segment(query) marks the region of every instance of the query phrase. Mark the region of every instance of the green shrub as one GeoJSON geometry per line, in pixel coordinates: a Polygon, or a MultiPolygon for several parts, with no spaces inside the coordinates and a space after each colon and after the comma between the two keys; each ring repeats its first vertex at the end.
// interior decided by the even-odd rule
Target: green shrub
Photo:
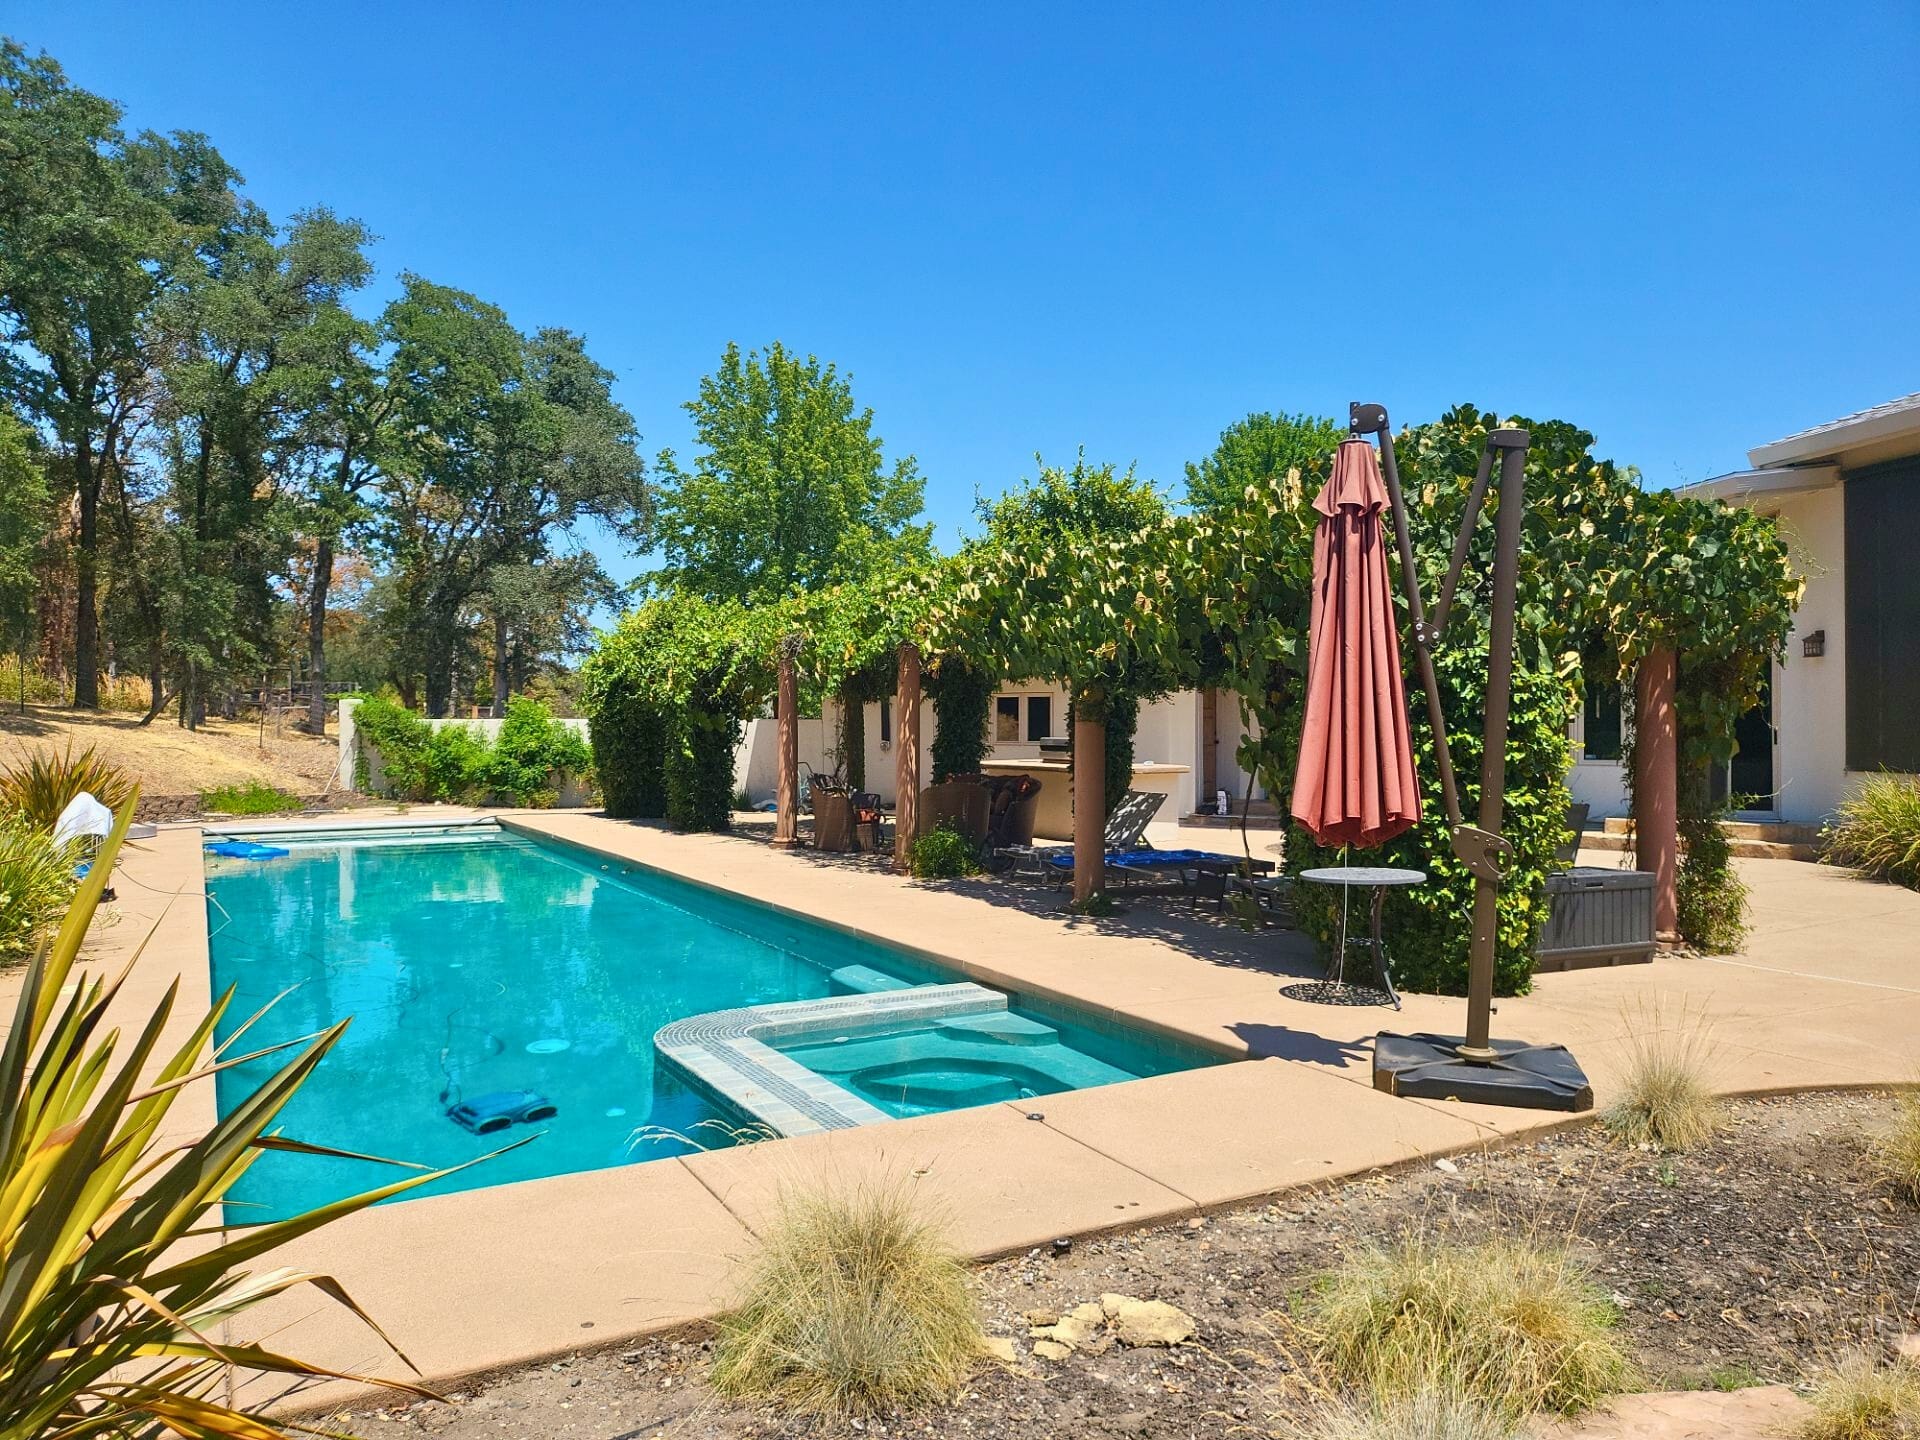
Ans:
{"type": "Polygon", "coordinates": [[[593,760],[587,742],[575,729],[553,718],[543,704],[523,696],[509,700],[505,719],[494,743],[486,771],[494,795],[518,805],[535,805],[540,798],[553,795],[553,775],[580,777],[588,773],[593,760]]]}
{"type": "Polygon", "coordinates": [[[221,786],[201,793],[201,806],[204,811],[233,815],[258,815],[277,814],[300,810],[303,802],[297,796],[261,781],[255,780],[243,785],[221,786]]]}
{"type": "Polygon", "coordinates": [[[466,803],[485,803],[490,791],[490,755],[488,743],[479,732],[461,723],[430,728],[421,762],[425,784],[423,793],[405,798],[466,803]]]}
{"type": "Polygon", "coordinates": [[[360,784],[367,786],[367,749],[379,753],[386,795],[402,801],[458,801],[463,803],[535,806],[554,802],[553,775],[584,777],[593,765],[589,747],[574,729],[553,718],[543,703],[522,696],[512,699],[498,736],[491,742],[476,728],[461,724],[434,726],[385,697],[364,698],[353,714],[360,746],[360,784]]]}
{"type": "Polygon", "coordinates": [[[59,919],[78,887],[73,846],[55,847],[47,830],[35,828],[16,816],[0,817],[0,964],[14,964],[32,954],[39,941],[59,919]]]}
{"type": "Polygon", "coordinates": [[[70,741],[62,754],[48,748],[35,750],[30,756],[0,775],[0,806],[15,811],[30,826],[50,831],[65,808],[81,792],[89,793],[111,810],[117,810],[133,790],[133,781],[119,768],[99,758],[91,745],[75,756],[70,741]]]}
{"type": "Polygon", "coordinates": [[[1571,1414],[1594,1406],[1629,1382],[1630,1365],[1614,1334],[1617,1310],[1568,1251],[1529,1240],[1503,1237],[1474,1242],[1417,1231],[1394,1245],[1369,1249],[1351,1256],[1302,1300],[1303,1332],[1331,1378],[1378,1400],[1389,1401],[1430,1391],[1469,1399],[1516,1420],[1542,1410],[1571,1414]]]}
{"type": "Polygon", "coordinates": [[[909,848],[910,870],[915,879],[945,879],[965,877],[978,873],[980,867],[974,844],[969,837],[945,823],[916,838],[909,848]]]}
{"type": "Polygon", "coordinates": [[[720,1319],[711,1381],[722,1396],[769,1400],[798,1413],[825,1416],[866,1416],[952,1397],[981,1354],[983,1339],[964,1264],[936,1226],[923,1219],[904,1184],[885,1183],[787,1196],[748,1269],[740,1304],[720,1319]]]}
{"type": "Polygon", "coordinates": [[[1730,845],[1717,815],[1683,818],[1678,826],[1685,853],[1676,876],[1677,927],[1681,937],[1698,950],[1712,954],[1730,954],[1741,949],[1747,934],[1748,887],[1732,866],[1730,845]]]}
{"type": "Polygon", "coordinates": [[[1831,863],[1859,868],[1874,877],[1912,888],[1920,888],[1920,777],[1882,774],[1868,777],[1851,797],[1839,805],[1825,833],[1825,859],[1831,863]]]}

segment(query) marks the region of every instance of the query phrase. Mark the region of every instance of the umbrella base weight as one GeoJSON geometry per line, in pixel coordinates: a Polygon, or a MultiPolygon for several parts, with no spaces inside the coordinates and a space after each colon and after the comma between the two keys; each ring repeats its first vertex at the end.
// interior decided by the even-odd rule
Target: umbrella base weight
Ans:
{"type": "Polygon", "coordinates": [[[1407,1098],[1438,1099],[1580,1113],[1593,1108],[1592,1087],[1578,1063],[1564,1046],[1490,1040],[1496,1059],[1479,1064],[1459,1057],[1462,1038],[1429,1034],[1401,1035],[1383,1031],[1376,1038],[1373,1075],[1375,1089],[1407,1098]]]}

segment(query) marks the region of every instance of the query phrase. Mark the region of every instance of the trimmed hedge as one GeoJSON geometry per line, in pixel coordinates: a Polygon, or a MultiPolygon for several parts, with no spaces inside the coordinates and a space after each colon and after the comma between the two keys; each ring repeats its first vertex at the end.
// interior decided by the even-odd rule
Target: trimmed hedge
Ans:
{"type": "Polygon", "coordinates": [[[602,696],[590,728],[594,762],[606,815],[616,818],[662,819],[667,815],[666,755],[669,717],[637,695],[621,689],[602,696]]]}

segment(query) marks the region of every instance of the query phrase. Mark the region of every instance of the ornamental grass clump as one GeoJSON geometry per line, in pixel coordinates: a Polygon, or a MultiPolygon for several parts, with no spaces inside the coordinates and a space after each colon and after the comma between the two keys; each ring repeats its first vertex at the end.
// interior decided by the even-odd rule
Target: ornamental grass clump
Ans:
{"type": "Polygon", "coordinates": [[[1851,797],[1839,804],[1824,834],[1824,859],[1830,863],[1858,868],[1875,878],[1913,888],[1920,888],[1920,777],[1882,774],[1868,777],[1851,797]]]}
{"type": "Polygon", "coordinates": [[[789,1193],[749,1268],[739,1305],[720,1319],[711,1382],[723,1396],[769,1400],[795,1412],[823,1416],[866,1416],[950,1397],[967,1378],[984,1345],[965,1266],[940,1229],[922,1214],[911,1191],[899,1181],[789,1193]]]}
{"type": "Polygon", "coordinates": [[[69,803],[82,791],[91,794],[110,810],[118,810],[133,790],[132,780],[121,769],[99,758],[91,745],[76,755],[70,741],[62,754],[48,748],[35,750],[27,759],[0,774],[0,807],[14,812],[30,826],[50,832],[69,803]]]}
{"type": "Polygon", "coordinates": [[[1895,1097],[1895,1116],[1890,1126],[1873,1138],[1871,1149],[1873,1162],[1882,1179],[1915,1203],[1920,1204],[1920,1090],[1906,1090],[1895,1097]]]}
{"type": "Polygon", "coordinates": [[[0,965],[14,965],[30,956],[40,941],[60,920],[78,885],[72,846],[56,846],[48,832],[32,827],[14,816],[0,817],[0,965]]]}
{"type": "Polygon", "coordinates": [[[1920,1435],[1920,1366],[1901,1358],[1885,1366],[1869,1351],[1855,1350],[1817,1372],[1810,1398],[1816,1413],[1798,1432],[1807,1440],[1916,1440],[1920,1435]]]}
{"type": "Polygon", "coordinates": [[[1500,1237],[1474,1242],[1421,1230],[1350,1257],[1303,1298],[1300,1328],[1328,1379],[1380,1402],[1410,1402],[1425,1392],[1437,1392],[1517,1421],[1542,1410],[1571,1415],[1589,1409],[1629,1383],[1630,1365],[1615,1335],[1617,1309],[1569,1251],[1527,1238],[1500,1237]]]}
{"type": "Polygon", "coordinates": [[[1410,1395],[1377,1398],[1365,1404],[1334,1405],[1323,1412],[1304,1432],[1306,1440],[1509,1440],[1517,1429],[1516,1420],[1482,1402],[1443,1390],[1425,1389],[1410,1395]]]}
{"type": "Polygon", "coordinates": [[[1689,1150],[1709,1140],[1724,1123],[1724,1109],[1708,1083],[1717,1050],[1707,1016],[1684,1007],[1670,1021],[1658,1002],[1627,1014],[1627,1062],[1618,1097],[1601,1115],[1602,1123],[1622,1143],[1665,1151],[1689,1150]]]}

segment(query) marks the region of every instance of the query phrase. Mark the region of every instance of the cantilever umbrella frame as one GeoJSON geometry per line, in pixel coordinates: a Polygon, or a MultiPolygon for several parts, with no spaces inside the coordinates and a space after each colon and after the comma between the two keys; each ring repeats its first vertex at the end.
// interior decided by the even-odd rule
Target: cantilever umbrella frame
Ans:
{"type": "Polygon", "coordinates": [[[1469,967],[1467,1024],[1465,1037],[1381,1032],[1375,1041],[1374,1086],[1391,1094],[1572,1111],[1591,1110],[1594,1096],[1584,1073],[1564,1046],[1527,1044],[1490,1038],[1499,892],[1511,860],[1512,844],[1501,836],[1521,531],[1525,512],[1524,466],[1531,435],[1523,428],[1500,428],[1488,433],[1438,602],[1430,621],[1423,606],[1387,413],[1383,405],[1354,402],[1350,407],[1350,436],[1377,439],[1391,510],[1420,683],[1425,693],[1453,852],[1476,879],[1469,967]],[[1490,651],[1478,824],[1463,821],[1432,657],[1433,646],[1444,630],[1496,459],[1499,464],[1499,500],[1489,628],[1490,651]]]}

